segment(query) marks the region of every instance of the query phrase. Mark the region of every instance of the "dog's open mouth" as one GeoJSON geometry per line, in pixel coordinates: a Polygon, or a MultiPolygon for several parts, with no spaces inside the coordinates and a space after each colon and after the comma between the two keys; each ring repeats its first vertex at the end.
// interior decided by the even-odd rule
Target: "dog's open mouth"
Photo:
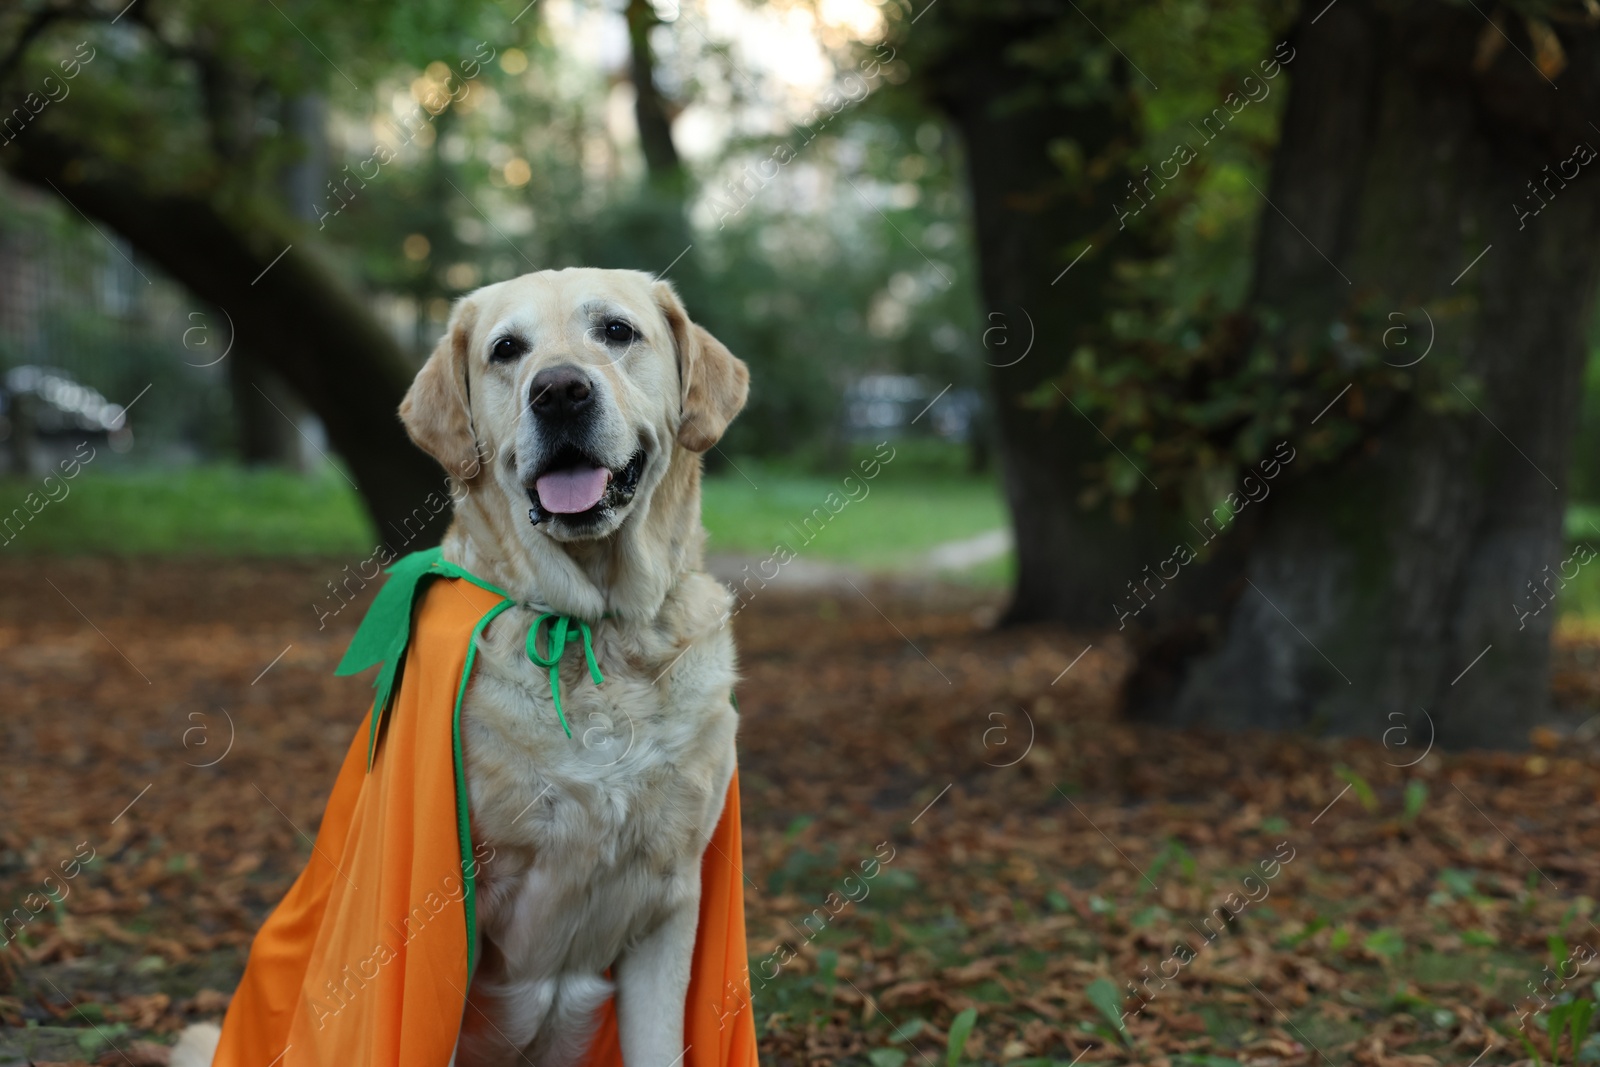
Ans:
{"type": "Polygon", "coordinates": [[[614,470],[606,467],[578,449],[569,447],[559,451],[546,463],[527,488],[530,503],[529,520],[535,526],[555,516],[580,524],[628,503],[636,491],[646,458],[644,450],[637,450],[623,467],[614,470]]]}

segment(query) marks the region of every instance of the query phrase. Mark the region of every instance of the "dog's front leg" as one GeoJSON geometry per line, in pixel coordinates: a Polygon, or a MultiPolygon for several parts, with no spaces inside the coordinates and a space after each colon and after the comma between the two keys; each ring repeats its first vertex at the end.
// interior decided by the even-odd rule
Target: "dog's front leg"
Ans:
{"type": "Polygon", "coordinates": [[[616,963],[618,1032],[625,1067],[677,1067],[685,1052],[684,1039],[685,1012],[698,920],[700,887],[697,863],[692,876],[692,890],[681,900],[661,925],[632,947],[616,963]]]}

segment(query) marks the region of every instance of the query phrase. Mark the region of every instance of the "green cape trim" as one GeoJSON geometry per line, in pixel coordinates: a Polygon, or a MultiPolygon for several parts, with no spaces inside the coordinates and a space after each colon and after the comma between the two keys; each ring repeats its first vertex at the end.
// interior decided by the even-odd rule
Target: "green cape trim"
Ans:
{"type": "Polygon", "coordinates": [[[463,897],[468,935],[468,975],[473,974],[477,957],[475,890],[476,861],[472,856],[469,809],[465,778],[461,732],[461,709],[476,655],[478,638],[487,625],[515,603],[508,598],[489,610],[475,626],[469,643],[452,714],[452,742],[456,791],[456,809],[462,866],[464,893],[463,897]]]}
{"type": "MultiPolygon", "coordinates": [[[[345,677],[381,664],[374,682],[375,695],[370,717],[367,771],[371,770],[382,723],[393,702],[409,644],[415,606],[426,585],[434,578],[461,578],[504,598],[479,619],[470,637],[452,713],[452,748],[455,777],[456,809],[468,939],[468,969],[471,974],[477,958],[475,890],[476,864],[472,857],[468,793],[466,788],[461,730],[461,712],[481,634],[488,624],[517,603],[507,592],[442,558],[442,548],[437,547],[405,555],[386,570],[389,578],[376,595],[334,674],[345,677]]],[[[552,699],[563,730],[571,738],[559,691],[559,665],[571,632],[578,633],[592,681],[598,686],[604,681],[593,652],[591,629],[586,621],[546,611],[535,618],[526,642],[526,653],[533,663],[547,670],[552,699]],[[536,650],[538,631],[546,620],[552,620],[547,637],[547,655],[536,650]]]]}
{"type": "Polygon", "coordinates": [[[478,638],[488,623],[516,603],[507,593],[444,559],[438,547],[404,556],[388,569],[389,579],[379,591],[334,673],[343,677],[382,664],[374,683],[375,696],[370,718],[367,770],[372,768],[381,724],[392,704],[410,640],[415,604],[432,578],[461,578],[505,598],[481,617],[471,633],[454,704],[451,729],[455,785],[455,802],[468,950],[468,974],[474,970],[478,953],[476,930],[476,864],[472,854],[468,795],[465,780],[460,723],[461,708],[476,656],[478,638]]]}

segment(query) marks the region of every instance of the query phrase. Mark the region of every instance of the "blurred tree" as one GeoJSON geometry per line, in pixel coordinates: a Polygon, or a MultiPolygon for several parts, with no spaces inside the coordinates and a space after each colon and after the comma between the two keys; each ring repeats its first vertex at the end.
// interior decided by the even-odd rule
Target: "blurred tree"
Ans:
{"type": "MultiPolygon", "coordinates": [[[[1110,5],[1088,5],[1090,13],[1033,4],[953,0],[932,9],[928,18],[898,27],[897,39],[925,96],[952,119],[965,149],[986,319],[984,358],[997,405],[997,443],[1015,531],[1018,575],[1006,622],[1056,619],[1097,629],[1118,620],[1110,605],[1125,596],[1146,565],[1167,555],[1184,519],[1173,497],[1156,491],[1151,470],[1107,448],[1108,438],[1062,380],[1064,364],[1112,345],[1116,317],[1136,299],[1133,282],[1174,245],[1176,223],[1194,197],[1175,194],[1156,200],[1152,213],[1131,229],[1118,216],[1133,197],[1149,123],[1139,94],[1154,85],[1094,30],[1091,15],[1118,30],[1124,25],[1110,5]]],[[[1164,617],[1185,618],[1220,596],[1228,566],[1237,566],[1236,552],[1203,564],[1160,605],[1164,617]]]]}
{"type": "Polygon", "coordinates": [[[653,35],[663,24],[649,0],[627,0],[623,12],[629,43],[628,75],[634,94],[633,115],[647,175],[641,189],[631,198],[615,206],[612,226],[631,237],[632,261],[618,264],[669,277],[691,307],[704,308],[707,296],[701,258],[690,256],[694,237],[687,214],[690,180],[673,139],[672,123],[679,106],[669,100],[658,83],[653,35]]]}
{"type": "MultiPolygon", "coordinates": [[[[249,344],[235,344],[226,365],[230,383],[237,455],[247,465],[294,465],[304,450],[298,431],[302,406],[281,379],[249,344]]],[[[317,206],[328,178],[327,114],[324,101],[317,95],[309,93],[288,97],[279,106],[282,128],[299,150],[282,168],[281,189],[286,215],[306,224],[317,222],[317,206]]]]}
{"type": "Polygon", "coordinates": [[[1600,31],[1589,11],[1576,4],[1518,16],[1501,7],[1491,17],[1444,3],[1391,6],[1342,3],[1313,25],[1304,17],[1291,38],[1299,56],[1260,233],[1253,290],[1256,306],[1288,324],[1278,344],[1285,354],[1325,351],[1353,382],[1362,360],[1415,366],[1410,398],[1390,405],[1377,395],[1328,389],[1329,419],[1363,426],[1361,443],[1298,479],[1263,517],[1239,597],[1217,648],[1191,670],[1172,710],[1175,719],[1242,726],[1326,723],[1378,736],[1394,713],[1430,709],[1443,742],[1456,745],[1521,743],[1546,704],[1553,611],[1542,610],[1561,583],[1567,470],[1600,265],[1600,179],[1587,171],[1600,135],[1588,118],[1600,103],[1600,31]],[[1360,302],[1406,330],[1414,342],[1340,355],[1329,344],[1360,302]]]}
{"type": "Polygon", "coordinates": [[[229,362],[229,381],[238,458],[246,465],[287,465],[293,462],[301,447],[296,425],[289,413],[299,406],[266,364],[250,355],[250,349],[236,347],[229,362]]]}
{"type": "Polygon", "coordinates": [[[696,317],[752,362],[755,378],[750,408],[715,455],[759,452],[797,465],[824,465],[840,452],[840,392],[863,373],[920,373],[937,388],[970,384],[981,331],[972,301],[956,152],[922,111],[896,104],[909,94],[869,91],[905,79],[904,63],[861,60],[836,39],[827,54],[840,76],[818,104],[706,34],[702,12],[626,4],[525,11],[522,3],[481,9],[465,21],[449,4],[328,7],[295,1],[257,10],[142,0],[127,11],[38,3],[0,13],[6,99],[21,99],[82,42],[97,51],[66,99],[28,122],[0,165],[126,236],[196,294],[237,314],[238,433],[262,458],[299,439],[282,394],[250,384],[253,356],[322,420],[384,530],[406,521],[438,483],[431,464],[401,441],[391,410],[416,360],[438,337],[452,297],[528,270],[577,264],[667,272],[696,317]],[[689,160],[674,142],[673,118],[689,106],[730,119],[731,138],[689,160]],[[616,70],[563,43],[598,33],[611,19],[629,46],[616,70]],[[615,125],[619,86],[632,87],[638,143],[615,125]],[[274,441],[255,434],[276,422],[285,433],[274,441]]]}
{"type": "MultiPolygon", "coordinates": [[[[381,532],[408,530],[407,539],[425,543],[440,533],[449,513],[425,505],[444,485],[435,464],[409,443],[394,414],[412,373],[401,347],[335,268],[319,255],[310,228],[282,206],[280,171],[305,156],[306,148],[280,120],[283,102],[310,92],[331,92],[349,81],[348,68],[373,78],[400,59],[425,55],[441,40],[457,40],[471,70],[452,71],[455,87],[470,82],[478,67],[472,43],[446,4],[415,4],[400,12],[375,3],[328,7],[285,2],[274,19],[211,5],[138,1],[124,8],[67,3],[22,4],[0,16],[0,93],[24,101],[0,162],[11,176],[57,194],[76,210],[111,227],[198,297],[228,311],[242,351],[271,368],[321,420],[332,444],[344,458],[381,532]],[[339,65],[309,41],[308,27],[339,57],[339,65]]],[[[346,172],[323,193],[322,219],[367,185],[346,172]]]]}
{"type": "Polygon", "coordinates": [[[652,184],[681,199],[685,185],[685,175],[672,135],[669,105],[656,82],[654,53],[650,38],[652,33],[661,23],[652,4],[645,0],[627,0],[625,11],[630,47],[629,72],[635,95],[634,111],[641,148],[652,184]]]}
{"type": "MultiPolygon", "coordinates": [[[[1057,12],[1025,5],[946,2],[904,35],[927,94],[949,113],[967,143],[985,296],[992,313],[1033,312],[1043,359],[995,373],[1008,492],[1017,522],[1020,572],[1011,617],[1133,626],[1141,656],[1128,696],[1135,713],[1181,723],[1378,733],[1427,707],[1445,744],[1518,743],[1545,704],[1551,613],[1536,592],[1556,589],[1566,472],[1585,342],[1599,270],[1600,183],[1585,171],[1600,134],[1589,122],[1600,88],[1594,20],[1575,4],[1486,14],[1441,3],[1312,5],[1279,48],[1257,34],[1254,55],[1234,41],[1180,150],[1138,153],[1174,108],[1111,39],[1130,45],[1166,89],[1204,44],[1164,40],[1143,16],[1090,5],[1057,12]],[[1237,302],[1194,267],[1206,257],[1185,220],[1206,212],[1233,116],[1265,98],[1276,66],[1292,81],[1268,180],[1239,169],[1232,198],[1249,201],[1260,219],[1249,288],[1237,302]]],[[[1277,18],[1265,7],[1253,17],[1266,30],[1277,18]]],[[[1168,3],[1162,15],[1201,6],[1168,3]]]]}

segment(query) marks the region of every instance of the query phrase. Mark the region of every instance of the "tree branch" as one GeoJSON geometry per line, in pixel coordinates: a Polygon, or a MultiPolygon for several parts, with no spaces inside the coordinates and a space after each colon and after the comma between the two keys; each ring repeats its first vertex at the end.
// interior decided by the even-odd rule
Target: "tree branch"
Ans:
{"type": "Polygon", "coordinates": [[[56,22],[78,19],[93,19],[97,14],[88,8],[79,6],[61,7],[47,7],[37,12],[27,21],[11,47],[0,61],[0,85],[4,85],[13,72],[19,68],[28,49],[43,32],[56,22]]]}
{"type": "Polygon", "coordinates": [[[43,130],[33,130],[0,160],[15,178],[68,197],[73,206],[110,226],[202,300],[224,310],[233,323],[237,341],[280,375],[325,425],[331,444],[344,458],[384,540],[398,551],[432,544],[448,521],[449,509],[442,506],[444,479],[434,461],[411,445],[395,413],[413,374],[396,340],[312,253],[304,239],[252,221],[248,229],[223,216],[210,201],[195,195],[147,191],[139,175],[98,162],[72,166],[92,154],[43,130]]]}
{"type": "Polygon", "coordinates": [[[648,0],[628,0],[625,13],[629,31],[631,57],[630,76],[636,91],[635,111],[641,145],[651,182],[681,189],[683,179],[681,163],[672,138],[667,106],[654,81],[654,58],[649,39],[651,30],[660,23],[648,0]]]}

